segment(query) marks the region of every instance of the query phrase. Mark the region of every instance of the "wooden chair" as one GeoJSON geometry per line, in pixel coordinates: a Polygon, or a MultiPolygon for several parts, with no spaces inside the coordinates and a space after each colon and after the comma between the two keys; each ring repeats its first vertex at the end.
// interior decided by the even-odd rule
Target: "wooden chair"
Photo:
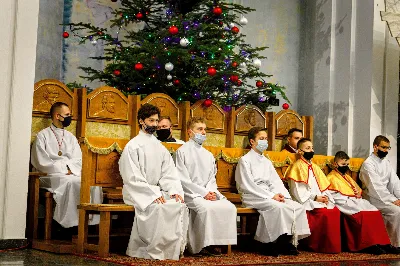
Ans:
{"type": "MultiPolygon", "coordinates": [[[[47,173],[30,172],[29,177],[28,201],[27,230],[26,234],[28,239],[32,242],[32,247],[36,249],[58,253],[70,253],[74,252],[75,248],[73,244],[62,241],[53,240],[51,236],[52,235],[53,201],[53,194],[50,192],[39,187],[39,178],[47,173]],[[45,209],[44,228],[44,235],[41,239],[38,234],[39,214],[39,201],[44,202],[45,209]]],[[[56,80],[48,79],[35,83],[34,88],[34,92],[32,118],[32,142],[35,138],[37,133],[51,124],[51,119],[49,113],[50,108],[52,104],[59,101],[64,102],[69,105],[73,117],[73,121],[71,125],[68,129],[74,134],[76,133],[76,124],[78,110],[77,101],[77,90],[71,91],[62,83],[56,80]]]]}

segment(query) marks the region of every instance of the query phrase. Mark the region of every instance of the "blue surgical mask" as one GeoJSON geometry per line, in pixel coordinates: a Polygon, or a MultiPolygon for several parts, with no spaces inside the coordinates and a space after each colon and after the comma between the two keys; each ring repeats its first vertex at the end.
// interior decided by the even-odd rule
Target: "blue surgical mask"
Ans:
{"type": "Polygon", "coordinates": [[[268,140],[264,139],[266,140],[258,140],[257,144],[256,149],[262,153],[268,148],[268,140]]]}
{"type": "Polygon", "coordinates": [[[202,145],[203,143],[206,139],[206,135],[204,135],[200,133],[194,133],[193,139],[197,144],[202,145]]]}

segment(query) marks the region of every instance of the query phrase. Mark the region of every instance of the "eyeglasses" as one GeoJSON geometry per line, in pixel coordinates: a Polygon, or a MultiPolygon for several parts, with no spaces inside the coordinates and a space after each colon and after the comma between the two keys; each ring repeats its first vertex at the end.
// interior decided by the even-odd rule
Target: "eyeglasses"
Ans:
{"type": "Polygon", "coordinates": [[[391,146],[378,146],[385,150],[391,150],[391,146]]]}

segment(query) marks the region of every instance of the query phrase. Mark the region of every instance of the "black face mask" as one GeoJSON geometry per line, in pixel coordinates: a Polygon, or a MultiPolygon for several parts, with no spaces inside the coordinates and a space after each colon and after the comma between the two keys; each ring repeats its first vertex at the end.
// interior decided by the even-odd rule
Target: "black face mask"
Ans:
{"type": "Polygon", "coordinates": [[[304,152],[303,157],[307,160],[311,160],[313,157],[314,156],[314,152],[308,152],[302,151],[304,152]]]}
{"type": "Polygon", "coordinates": [[[350,168],[347,166],[338,166],[337,169],[340,173],[344,175],[348,170],[350,168]]]}
{"type": "Polygon", "coordinates": [[[63,127],[67,127],[71,124],[72,120],[72,116],[70,116],[64,117],[60,115],[60,116],[64,118],[64,119],[63,121],[59,121],[62,123],[63,127]]]}
{"type": "Polygon", "coordinates": [[[381,159],[385,158],[387,156],[388,152],[384,152],[384,151],[378,149],[377,152],[378,157],[381,159]]]}
{"type": "Polygon", "coordinates": [[[158,129],[160,130],[156,130],[156,132],[158,140],[163,141],[167,140],[171,134],[171,133],[170,129],[158,129]]]}
{"type": "Polygon", "coordinates": [[[145,124],[142,124],[142,128],[144,129],[146,133],[150,134],[154,134],[152,133],[156,132],[157,128],[157,126],[149,126],[145,124]]]}

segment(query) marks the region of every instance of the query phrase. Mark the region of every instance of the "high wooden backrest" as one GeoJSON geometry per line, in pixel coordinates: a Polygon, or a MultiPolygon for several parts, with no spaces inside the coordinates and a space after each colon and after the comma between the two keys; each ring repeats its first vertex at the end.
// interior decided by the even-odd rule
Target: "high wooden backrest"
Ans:
{"type": "Polygon", "coordinates": [[[203,117],[207,126],[207,138],[204,145],[208,146],[221,147],[225,147],[227,142],[228,126],[229,117],[228,113],[223,110],[220,106],[213,102],[211,106],[207,107],[203,106],[204,100],[199,100],[191,106],[190,111],[190,117],[203,117]]]}
{"type": "Polygon", "coordinates": [[[262,111],[257,107],[253,105],[247,105],[241,107],[235,111],[234,134],[234,147],[239,148],[248,148],[249,144],[247,136],[248,132],[251,128],[256,127],[266,128],[267,126],[266,122],[266,118],[262,111]]]}
{"type": "Polygon", "coordinates": [[[70,108],[72,115],[73,120],[70,126],[65,128],[76,136],[76,132],[78,113],[78,98],[76,89],[72,91],[68,88],[62,83],[56,80],[50,79],[46,79],[36,82],[34,85],[33,105],[32,114],[31,141],[35,139],[38,132],[47,127],[51,125],[51,118],[49,112],[52,105],[56,102],[63,102],[67,104],[70,108]]]}
{"type": "Polygon", "coordinates": [[[165,94],[161,93],[154,93],[149,95],[141,101],[141,105],[148,103],[157,106],[161,112],[161,116],[167,116],[171,118],[173,129],[173,136],[178,139],[188,140],[186,132],[186,125],[185,121],[187,121],[190,106],[190,102],[183,102],[178,104],[169,96],[165,94]]]}
{"type": "Polygon", "coordinates": [[[292,128],[297,128],[303,130],[303,136],[312,139],[313,137],[313,117],[309,116],[301,116],[293,110],[283,110],[276,114],[273,112],[267,112],[266,114],[268,129],[268,140],[273,144],[269,146],[268,150],[277,151],[281,151],[285,143],[288,131],[292,128]]]}
{"type": "Polygon", "coordinates": [[[129,96],[127,97],[118,90],[111,87],[106,86],[100,87],[88,94],[85,88],[79,90],[79,115],[77,133],[78,138],[83,139],[87,137],[99,137],[125,139],[130,139],[133,135],[135,126],[133,117],[134,105],[134,96],[129,96]]]}

